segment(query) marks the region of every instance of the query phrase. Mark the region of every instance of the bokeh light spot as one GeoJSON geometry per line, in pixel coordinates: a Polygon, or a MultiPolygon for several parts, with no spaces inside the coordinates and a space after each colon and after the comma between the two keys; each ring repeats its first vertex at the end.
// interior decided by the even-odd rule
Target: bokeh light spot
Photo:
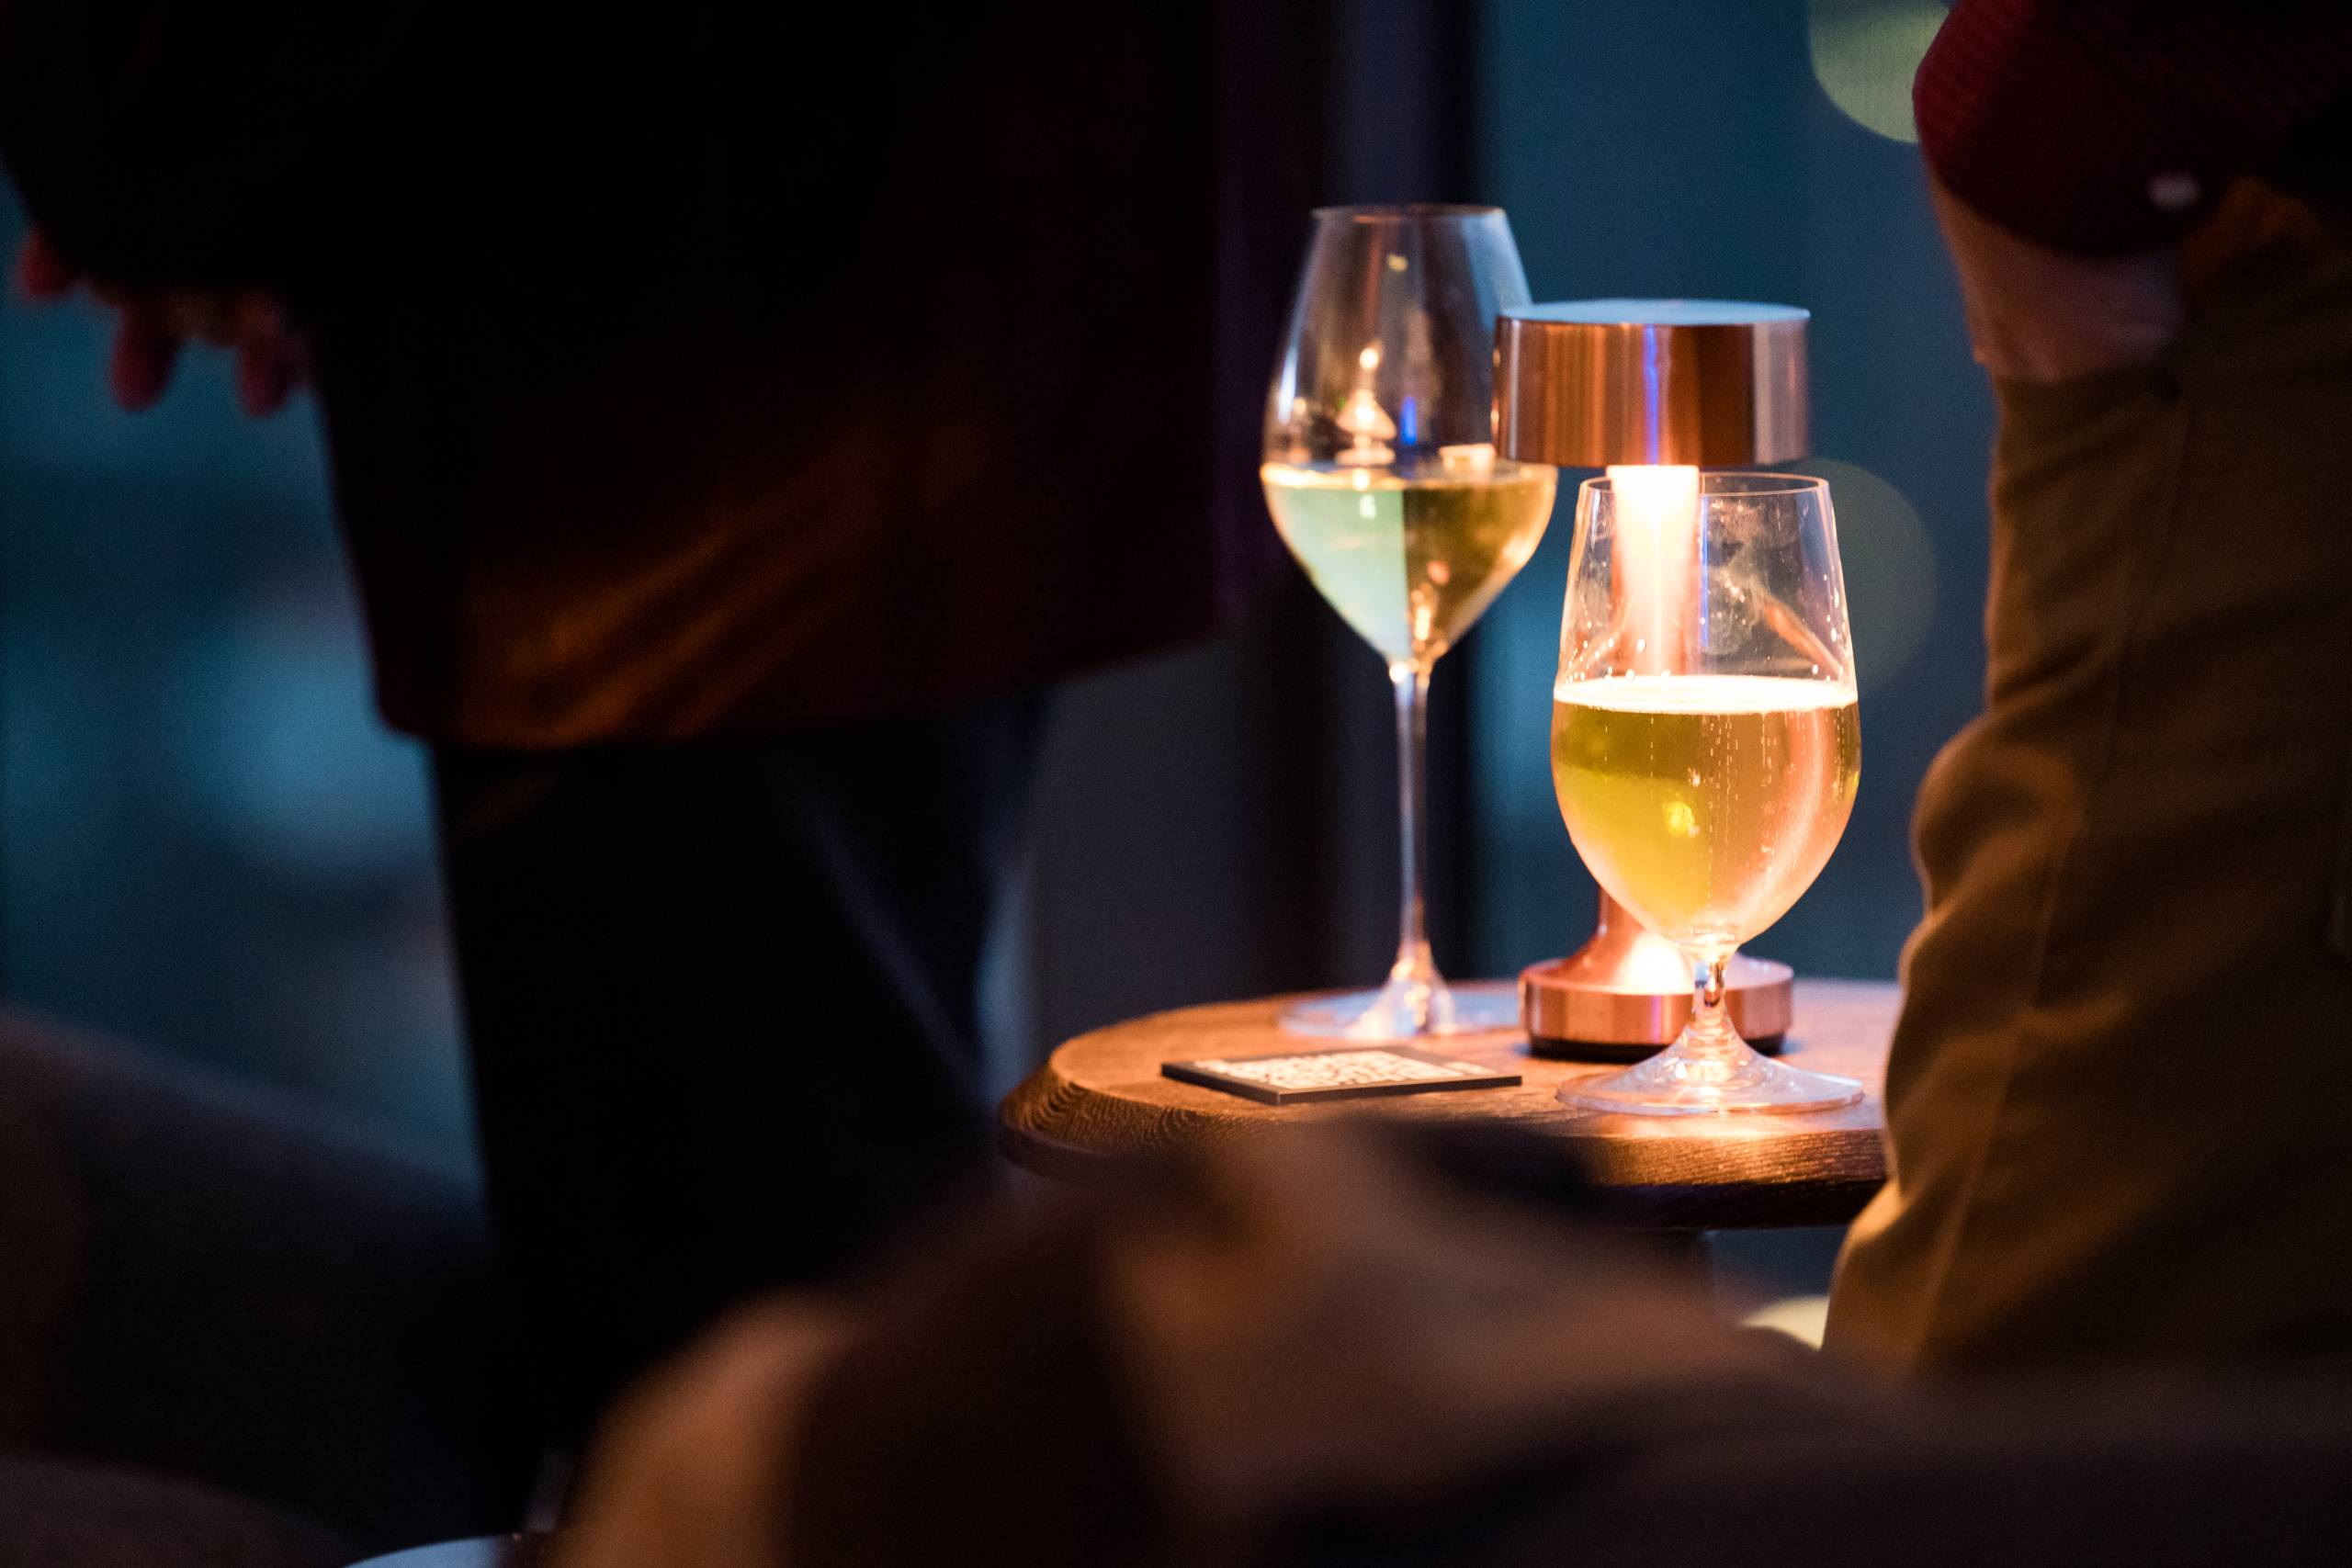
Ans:
{"type": "Polygon", "coordinates": [[[1800,468],[1828,481],[1844,572],[1860,680],[1865,690],[1893,682],[1918,654],[1930,629],[1937,601],[1937,564],[1933,546],[1919,513],[1892,483],[1856,465],[1834,460],[1807,460],[1800,468]]]}
{"type": "Polygon", "coordinates": [[[1949,7],[1938,0],[1809,0],[1810,60],[1816,81],[1836,108],[1867,130],[1894,140],[1917,143],[1918,137],[1911,107],[1911,85],[1922,57],[1948,15],[1949,7]]]}

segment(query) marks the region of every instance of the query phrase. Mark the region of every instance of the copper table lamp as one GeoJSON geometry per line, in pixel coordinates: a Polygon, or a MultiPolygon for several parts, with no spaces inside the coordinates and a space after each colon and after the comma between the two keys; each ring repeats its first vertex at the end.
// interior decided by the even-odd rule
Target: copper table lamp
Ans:
{"type": "MultiPolygon", "coordinates": [[[[1569,468],[1683,468],[1767,466],[1803,457],[1807,442],[1806,311],[1792,307],[1705,300],[1600,299],[1521,307],[1502,313],[1497,327],[1496,427],[1499,456],[1569,468]]],[[[1639,1059],[1674,1041],[1691,1008],[1690,976],[1678,947],[1645,929],[1602,890],[1593,936],[1570,956],[1532,965],[1521,976],[1521,1018],[1537,1054],[1616,1061],[1639,1059]]],[[[1776,1052],[1792,1016],[1792,971],[1785,964],[1740,955],[1727,972],[1729,1011],[1737,1032],[1760,1052],[1776,1052]]]]}

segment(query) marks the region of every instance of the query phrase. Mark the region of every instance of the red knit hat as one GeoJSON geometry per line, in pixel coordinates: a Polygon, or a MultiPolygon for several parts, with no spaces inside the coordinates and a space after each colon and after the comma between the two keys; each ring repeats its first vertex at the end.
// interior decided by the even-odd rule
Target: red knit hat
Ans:
{"type": "Polygon", "coordinates": [[[2352,0],[1959,0],[1923,61],[1914,84],[1915,114],[1928,162],[1946,186],[1983,215],[2030,238],[2075,254],[2110,254],[2154,247],[2177,238],[2199,218],[2232,177],[2248,174],[2341,182],[2352,146],[2352,0]]]}

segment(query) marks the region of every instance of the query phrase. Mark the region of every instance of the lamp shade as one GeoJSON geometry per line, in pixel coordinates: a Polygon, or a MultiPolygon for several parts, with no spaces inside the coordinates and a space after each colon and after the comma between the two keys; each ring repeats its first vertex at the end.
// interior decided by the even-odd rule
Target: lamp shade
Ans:
{"type": "Polygon", "coordinates": [[[1573,468],[1658,464],[1723,467],[1779,463],[1804,456],[1809,439],[1806,343],[1809,311],[1791,306],[1728,301],[1616,299],[1536,304],[1505,310],[1497,325],[1496,426],[1498,453],[1508,458],[1573,468]]]}

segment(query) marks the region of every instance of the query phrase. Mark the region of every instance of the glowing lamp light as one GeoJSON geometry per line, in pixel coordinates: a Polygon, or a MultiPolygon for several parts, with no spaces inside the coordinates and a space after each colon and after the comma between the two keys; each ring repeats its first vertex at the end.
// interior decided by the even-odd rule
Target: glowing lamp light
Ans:
{"type": "Polygon", "coordinates": [[[1611,464],[1605,469],[1615,493],[1616,536],[1612,577],[1622,598],[1617,609],[1630,643],[1629,674],[1665,674],[1681,671],[1683,586],[1692,580],[1699,538],[1699,470],[1696,466],[1611,464]]]}
{"type": "Polygon", "coordinates": [[[1381,350],[1376,344],[1367,344],[1358,355],[1359,382],[1337,414],[1337,424],[1351,436],[1351,446],[1336,454],[1336,463],[1361,468],[1389,465],[1395,458],[1395,451],[1388,444],[1397,438],[1398,426],[1376,399],[1372,382],[1381,362],[1381,350]]]}

